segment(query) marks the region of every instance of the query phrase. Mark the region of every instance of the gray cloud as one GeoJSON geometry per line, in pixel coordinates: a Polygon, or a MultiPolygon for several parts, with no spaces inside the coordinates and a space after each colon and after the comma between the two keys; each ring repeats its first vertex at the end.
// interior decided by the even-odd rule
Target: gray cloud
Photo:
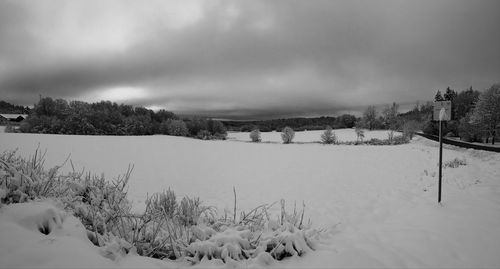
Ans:
{"type": "Polygon", "coordinates": [[[471,86],[482,89],[499,80],[500,38],[497,33],[500,17],[496,14],[500,7],[500,1],[471,1],[229,1],[192,2],[197,9],[185,9],[182,0],[172,13],[152,12],[158,9],[156,3],[112,2],[79,3],[76,8],[64,2],[51,3],[51,8],[44,7],[46,0],[37,5],[22,1],[4,1],[0,3],[0,88],[4,99],[24,104],[34,103],[40,94],[54,97],[91,99],[97,93],[118,87],[132,87],[144,90],[144,96],[124,101],[132,104],[165,107],[184,114],[197,113],[224,118],[244,118],[332,114],[369,105],[395,102],[406,103],[432,99],[435,90],[450,87],[461,90],[471,86]],[[101,9],[95,20],[88,16],[101,9]],[[56,10],[57,15],[48,14],[50,10],[56,10]]]}

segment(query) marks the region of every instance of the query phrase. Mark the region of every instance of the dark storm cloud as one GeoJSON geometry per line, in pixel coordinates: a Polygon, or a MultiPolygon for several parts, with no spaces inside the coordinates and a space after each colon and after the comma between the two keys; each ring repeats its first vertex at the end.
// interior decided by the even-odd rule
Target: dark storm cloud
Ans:
{"type": "MultiPolygon", "coordinates": [[[[458,90],[471,86],[482,89],[499,80],[500,40],[498,33],[500,1],[223,1],[193,2],[199,9],[199,14],[183,8],[184,2],[177,6],[176,21],[161,21],[170,14],[148,16],[149,9],[156,9],[152,2],[144,2],[135,18],[122,8],[122,13],[104,13],[94,27],[86,27],[87,21],[73,23],[71,14],[84,15],[82,8],[72,9],[61,3],[60,13],[70,13],[58,19],[51,19],[45,28],[38,25],[47,21],[47,8],[21,1],[0,1],[0,89],[4,98],[26,104],[34,103],[39,94],[69,98],[91,98],[95,93],[116,87],[133,87],[144,90],[144,96],[126,101],[133,104],[161,106],[187,114],[198,113],[219,117],[249,118],[272,116],[330,114],[372,104],[382,104],[396,101],[401,103],[432,99],[435,91],[450,86],[458,90]],[[112,31],[100,30],[100,25],[111,24],[114,18],[120,23],[133,21],[120,29],[126,32],[113,39],[112,31]]],[[[117,3],[105,2],[110,12],[117,3]]],[[[102,4],[88,8],[90,13],[102,4]]]]}

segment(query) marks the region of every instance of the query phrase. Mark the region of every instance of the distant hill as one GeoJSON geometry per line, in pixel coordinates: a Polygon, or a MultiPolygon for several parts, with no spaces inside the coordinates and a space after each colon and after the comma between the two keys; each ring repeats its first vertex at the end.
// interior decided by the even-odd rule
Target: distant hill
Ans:
{"type": "Polygon", "coordinates": [[[30,112],[30,108],[12,104],[5,101],[0,100],[0,114],[29,114],[30,112]]]}
{"type": "Polygon", "coordinates": [[[327,116],[311,118],[297,118],[275,119],[268,120],[246,121],[223,121],[224,124],[229,131],[237,131],[248,132],[257,127],[261,131],[265,132],[272,131],[281,131],[284,127],[288,126],[292,128],[296,131],[311,130],[323,130],[328,125],[335,129],[342,128],[352,128],[357,120],[356,116],[346,114],[338,117],[325,117],[327,116]]]}

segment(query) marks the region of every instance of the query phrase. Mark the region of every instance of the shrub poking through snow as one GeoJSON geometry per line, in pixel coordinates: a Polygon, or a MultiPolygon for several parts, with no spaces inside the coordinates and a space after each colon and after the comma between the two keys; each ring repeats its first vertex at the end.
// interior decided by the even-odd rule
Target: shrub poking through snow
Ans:
{"type": "Polygon", "coordinates": [[[58,171],[61,166],[57,166],[47,171],[43,167],[45,154],[37,149],[34,155],[27,159],[17,156],[16,151],[4,152],[0,157],[0,190],[2,187],[5,195],[2,199],[1,203],[18,203],[34,199],[40,197],[45,197],[64,196],[79,186],[74,186],[70,184],[65,184],[67,177],[73,177],[72,173],[63,177],[58,175],[58,171]]]}
{"type": "MultiPolygon", "coordinates": [[[[181,259],[197,264],[203,259],[218,259],[222,262],[232,264],[237,260],[252,259],[263,266],[290,256],[300,256],[314,249],[321,233],[304,222],[305,204],[300,212],[294,205],[293,213],[287,213],[284,199],[280,203],[281,207],[278,216],[273,218],[271,212],[276,203],[259,206],[247,212],[242,211],[237,214],[235,189],[234,212],[230,215],[218,216],[215,208],[203,205],[199,198],[184,197],[179,201],[171,189],[146,197],[146,208],[143,213],[131,213],[131,204],[127,198],[127,183],[134,167],[130,166],[124,175],[110,181],[101,176],[92,175],[83,171],[76,173],[72,162],[73,172],[61,176],[58,172],[60,165],[47,171],[43,168],[44,155],[37,149],[34,155],[27,159],[19,158],[14,151],[0,154],[0,208],[3,204],[18,203],[47,198],[55,199],[68,211],[78,218],[86,230],[86,236],[94,245],[99,246],[101,255],[115,261],[130,252],[136,252],[140,255],[156,258],[181,259]]],[[[50,234],[52,229],[50,225],[41,225],[39,231],[44,234],[50,234]]]]}
{"type": "Polygon", "coordinates": [[[321,142],[324,144],[333,144],[337,143],[337,138],[334,132],[333,131],[331,126],[326,126],[326,130],[324,132],[321,136],[321,142]]]}
{"type": "Polygon", "coordinates": [[[292,143],[293,139],[295,134],[293,129],[292,128],[287,126],[288,127],[283,128],[281,135],[282,140],[284,144],[287,144],[292,143]]]}
{"type": "Polygon", "coordinates": [[[452,160],[448,161],[444,163],[444,164],[445,169],[447,167],[452,168],[456,168],[462,165],[467,165],[466,159],[465,158],[463,159],[455,158],[452,160]]]}
{"type": "Polygon", "coordinates": [[[250,133],[249,135],[252,142],[261,142],[261,137],[260,130],[258,129],[253,129],[250,133]]]}

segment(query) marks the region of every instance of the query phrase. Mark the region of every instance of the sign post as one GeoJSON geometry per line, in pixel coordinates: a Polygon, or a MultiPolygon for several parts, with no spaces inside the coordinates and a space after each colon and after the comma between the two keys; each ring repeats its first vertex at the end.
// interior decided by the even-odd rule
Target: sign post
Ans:
{"type": "Polygon", "coordinates": [[[442,185],[442,121],[440,118],[439,123],[439,176],[438,203],[442,202],[441,201],[442,185]]]}
{"type": "Polygon", "coordinates": [[[438,101],[434,103],[434,107],[433,120],[439,120],[439,173],[438,196],[438,203],[442,202],[441,201],[442,185],[442,138],[443,136],[442,131],[442,127],[443,121],[447,121],[451,120],[451,101],[438,101]]]}

